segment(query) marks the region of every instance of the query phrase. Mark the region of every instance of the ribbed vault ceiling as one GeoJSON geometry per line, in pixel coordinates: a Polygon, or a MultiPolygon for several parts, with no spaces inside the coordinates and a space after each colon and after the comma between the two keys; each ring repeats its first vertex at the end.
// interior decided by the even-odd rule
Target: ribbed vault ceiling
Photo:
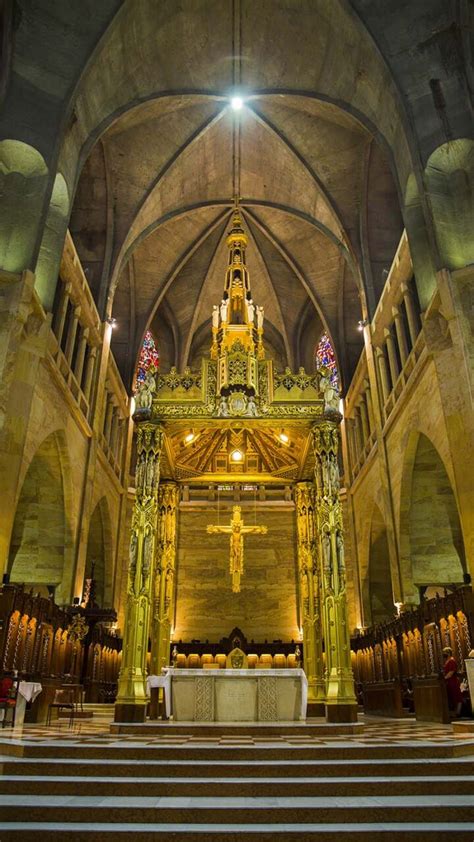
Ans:
{"type": "MultiPolygon", "coordinates": [[[[265,307],[267,348],[279,365],[312,367],[313,346],[324,329],[333,340],[345,386],[355,367],[361,348],[357,322],[374,309],[382,287],[382,271],[390,265],[402,227],[396,189],[386,155],[371,129],[347,110],[310,93],[307,74],[320,62],[318,73],[344,73],[344,68],[334,66],[321,23],[310,69],[307,55],[299,55],[297,39],[283,50],[281,30],[273,48],[269,32],[262,41],[262,21],[257,19],[253,30],[246,21],[245,48],[236,44],[235,8],[227,26],[202,39],[202,51],[183,58],[191,80],[194,66],[203,74],[205,51],[214,86],[222,66],[222,94],[169,92],[138,104],[126,103],[89,153],[79,181],[70,226],[100,311],[118,319],[112,347],[125,381],[130,385],[143,332],[150,326],[159,342],[163,367],[197,365],[199,356],[209,350],[211,306],[221,300],[227,257],[225,242],[234,196],[239,196],[249,240],[247,258],[254,300],[265,307]],[[235,113],[229,106],[229,56],[233,57],[233,78],[248,95],[243,110],[235,113]],[[273,94],[285,74],[296,79],[300,71],[300,87],[273,94]]],[[[141,45],[143,66],[158,60],[149,41],[141,45]]],[[[167,67],[166,46],[158,59],[160,71],[167,67]]],[[[304,31],[305,12],[296,30],[292,19],[293,36],[304,31]]]]}

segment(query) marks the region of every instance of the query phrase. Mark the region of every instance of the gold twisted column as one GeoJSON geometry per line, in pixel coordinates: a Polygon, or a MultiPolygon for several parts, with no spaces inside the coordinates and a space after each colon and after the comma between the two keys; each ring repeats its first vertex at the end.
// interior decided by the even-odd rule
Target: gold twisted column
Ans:
{"type": "Polygon", "coordinates": [[[158,503],[158,544],[156,558],[151,642],[151,673],[160,675],[162,667],[169,665],[170,643],[174,595],[177,527],[177,517],[179,498],[179,486],[175,483],[168,482],[160,485],[158,503]]]}
{"type": "Polygon", "coordinates": [[[137,435],[136,492],[132,518],[127,589],[127,600],[125,616],[122,662],[118,683],[118,691],[115,709],[115,721],[122,722],[144,721],[148,699],[146,689],[146,666],[152,594],[153,564],[155,550],[160,470],[160,459],[163,441],[163,430],[161,426],[145,422],[139,425],[137,435]]]}
{"type": "Polygon", "coordinates": [[[323,670],[322,637],[320,603],[320,583],[318,567],[316,534],[315,527],[315,490],[312,482],[298,482],[295,487],[295,497],[297,528],[297,552],[299,583],[300,613],[303,630],[303,650],[304,668],[308,681],[308,714],[313,716],[324,715],[325,689],[323,670]]]}
{"type": "Polygon", "coordinates": [[[318,534],[322,604],[323,631],[326,657],[325,679],[326,683],[326,719],[333,722],[351,722],[357,720],[357,710],[351,664],[350,641],[347,613],[344,544],[338,460],[338,425],[340,418],[339,414],[336,420],[328,419],[313,428],[313,442],[315,459],[316,509],[318,534]]]}

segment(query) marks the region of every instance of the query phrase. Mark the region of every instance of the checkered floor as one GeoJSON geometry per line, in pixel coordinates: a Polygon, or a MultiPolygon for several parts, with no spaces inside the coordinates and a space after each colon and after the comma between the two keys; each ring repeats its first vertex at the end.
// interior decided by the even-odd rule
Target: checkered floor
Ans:
{"type": "Polygon", "coordinates": [[[137,745],[164,746],[168,745],[251,746],[287,745],[298,746],[351,744],[360,746],[396,744],[449,744],[472,743],[474,751],[473,734],[455,734],[451,725],[419,723],[412,719],[396,720],[379,718],[359,717],[364,725],[363,732],[355,735],[336,735],[332,734],[312,736],[311,734],[257,735],[242,734],[208,735],[200,736],[194,733],[167,733],[164,725],[163,733],[122,735],[109,733],[109,718],[100,716],[92,720],[78,720],[70,727],[67,719],[54,722],[48,727],[26,724],[21,728],[0,730],[0,741],[42,744],[57,742],[90,745],[137,745]]]}

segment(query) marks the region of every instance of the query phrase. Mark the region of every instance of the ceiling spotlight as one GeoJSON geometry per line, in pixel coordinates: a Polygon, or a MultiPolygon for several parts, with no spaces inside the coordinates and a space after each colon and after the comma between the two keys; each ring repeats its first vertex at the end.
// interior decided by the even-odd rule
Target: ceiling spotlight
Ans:
{"type": "Polygon", "coordinates": [[[106,319],[107,323],[111,326],[112,329],[115,329],[117,326],[117,321],[114,317],[110,317],[106,319]]]}
{"type": "Polygon", "coordinates": [[[195,435],[192,431],[185,436],[185,443],[188,444],[190,443],[194,440],[195,436],[195,435]]]}
{"type": "Polygon", "coordinates": [[[233,96],[230,101],[231,106],[234,111],[238,111],[242,109],[244,102],[241,96],[233,96]]]}
{"type": "Polygon", "coordinates": [[[236,449],[230,454],[231,461],[238,463],[243,461],[244,457],[244,455],[240,450],[236,449]]]}
{"type": "Polygon", "coordinates": [[[279,436],[280,441],[286,444],[289,442],[289,438],[288,435],[282,432],[279,436]]]}
{"type": "Polygon", "coordinates": [[[358,330],[361,331],[368,325],[368,321],[367,319],[363,319],[358,321],[358,330]]]}

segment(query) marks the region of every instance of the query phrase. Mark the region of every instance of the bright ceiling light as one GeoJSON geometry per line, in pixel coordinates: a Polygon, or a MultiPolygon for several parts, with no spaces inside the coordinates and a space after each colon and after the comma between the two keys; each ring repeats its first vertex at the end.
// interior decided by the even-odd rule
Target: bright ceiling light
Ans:
{"type": "Polygon", "coordinates": [[[238,111],[242,109],[244,102],[241,96],[233,96],[230,101],[231,106],[234,111],[238,111]]]}
{"type": "Polygon", "coordinates": [[[283,433],[280,433],[279,437],[280,441],[286,444],[289,442],[289,438],[287,434],[283,433]]]}
{"type": "Polygon", "coordinates": [[[194,439],[195,438],[195,434],[191,432],[185,436],[185,443],[187,444],[191,443],[194,439]]]}
{"type": "Polygon", "coordinates": [[[242,462],[244,458],[244,457],[243,453],[239,450],[237,449],[232,452],[230,457],[232,462],[242,462]]]}

